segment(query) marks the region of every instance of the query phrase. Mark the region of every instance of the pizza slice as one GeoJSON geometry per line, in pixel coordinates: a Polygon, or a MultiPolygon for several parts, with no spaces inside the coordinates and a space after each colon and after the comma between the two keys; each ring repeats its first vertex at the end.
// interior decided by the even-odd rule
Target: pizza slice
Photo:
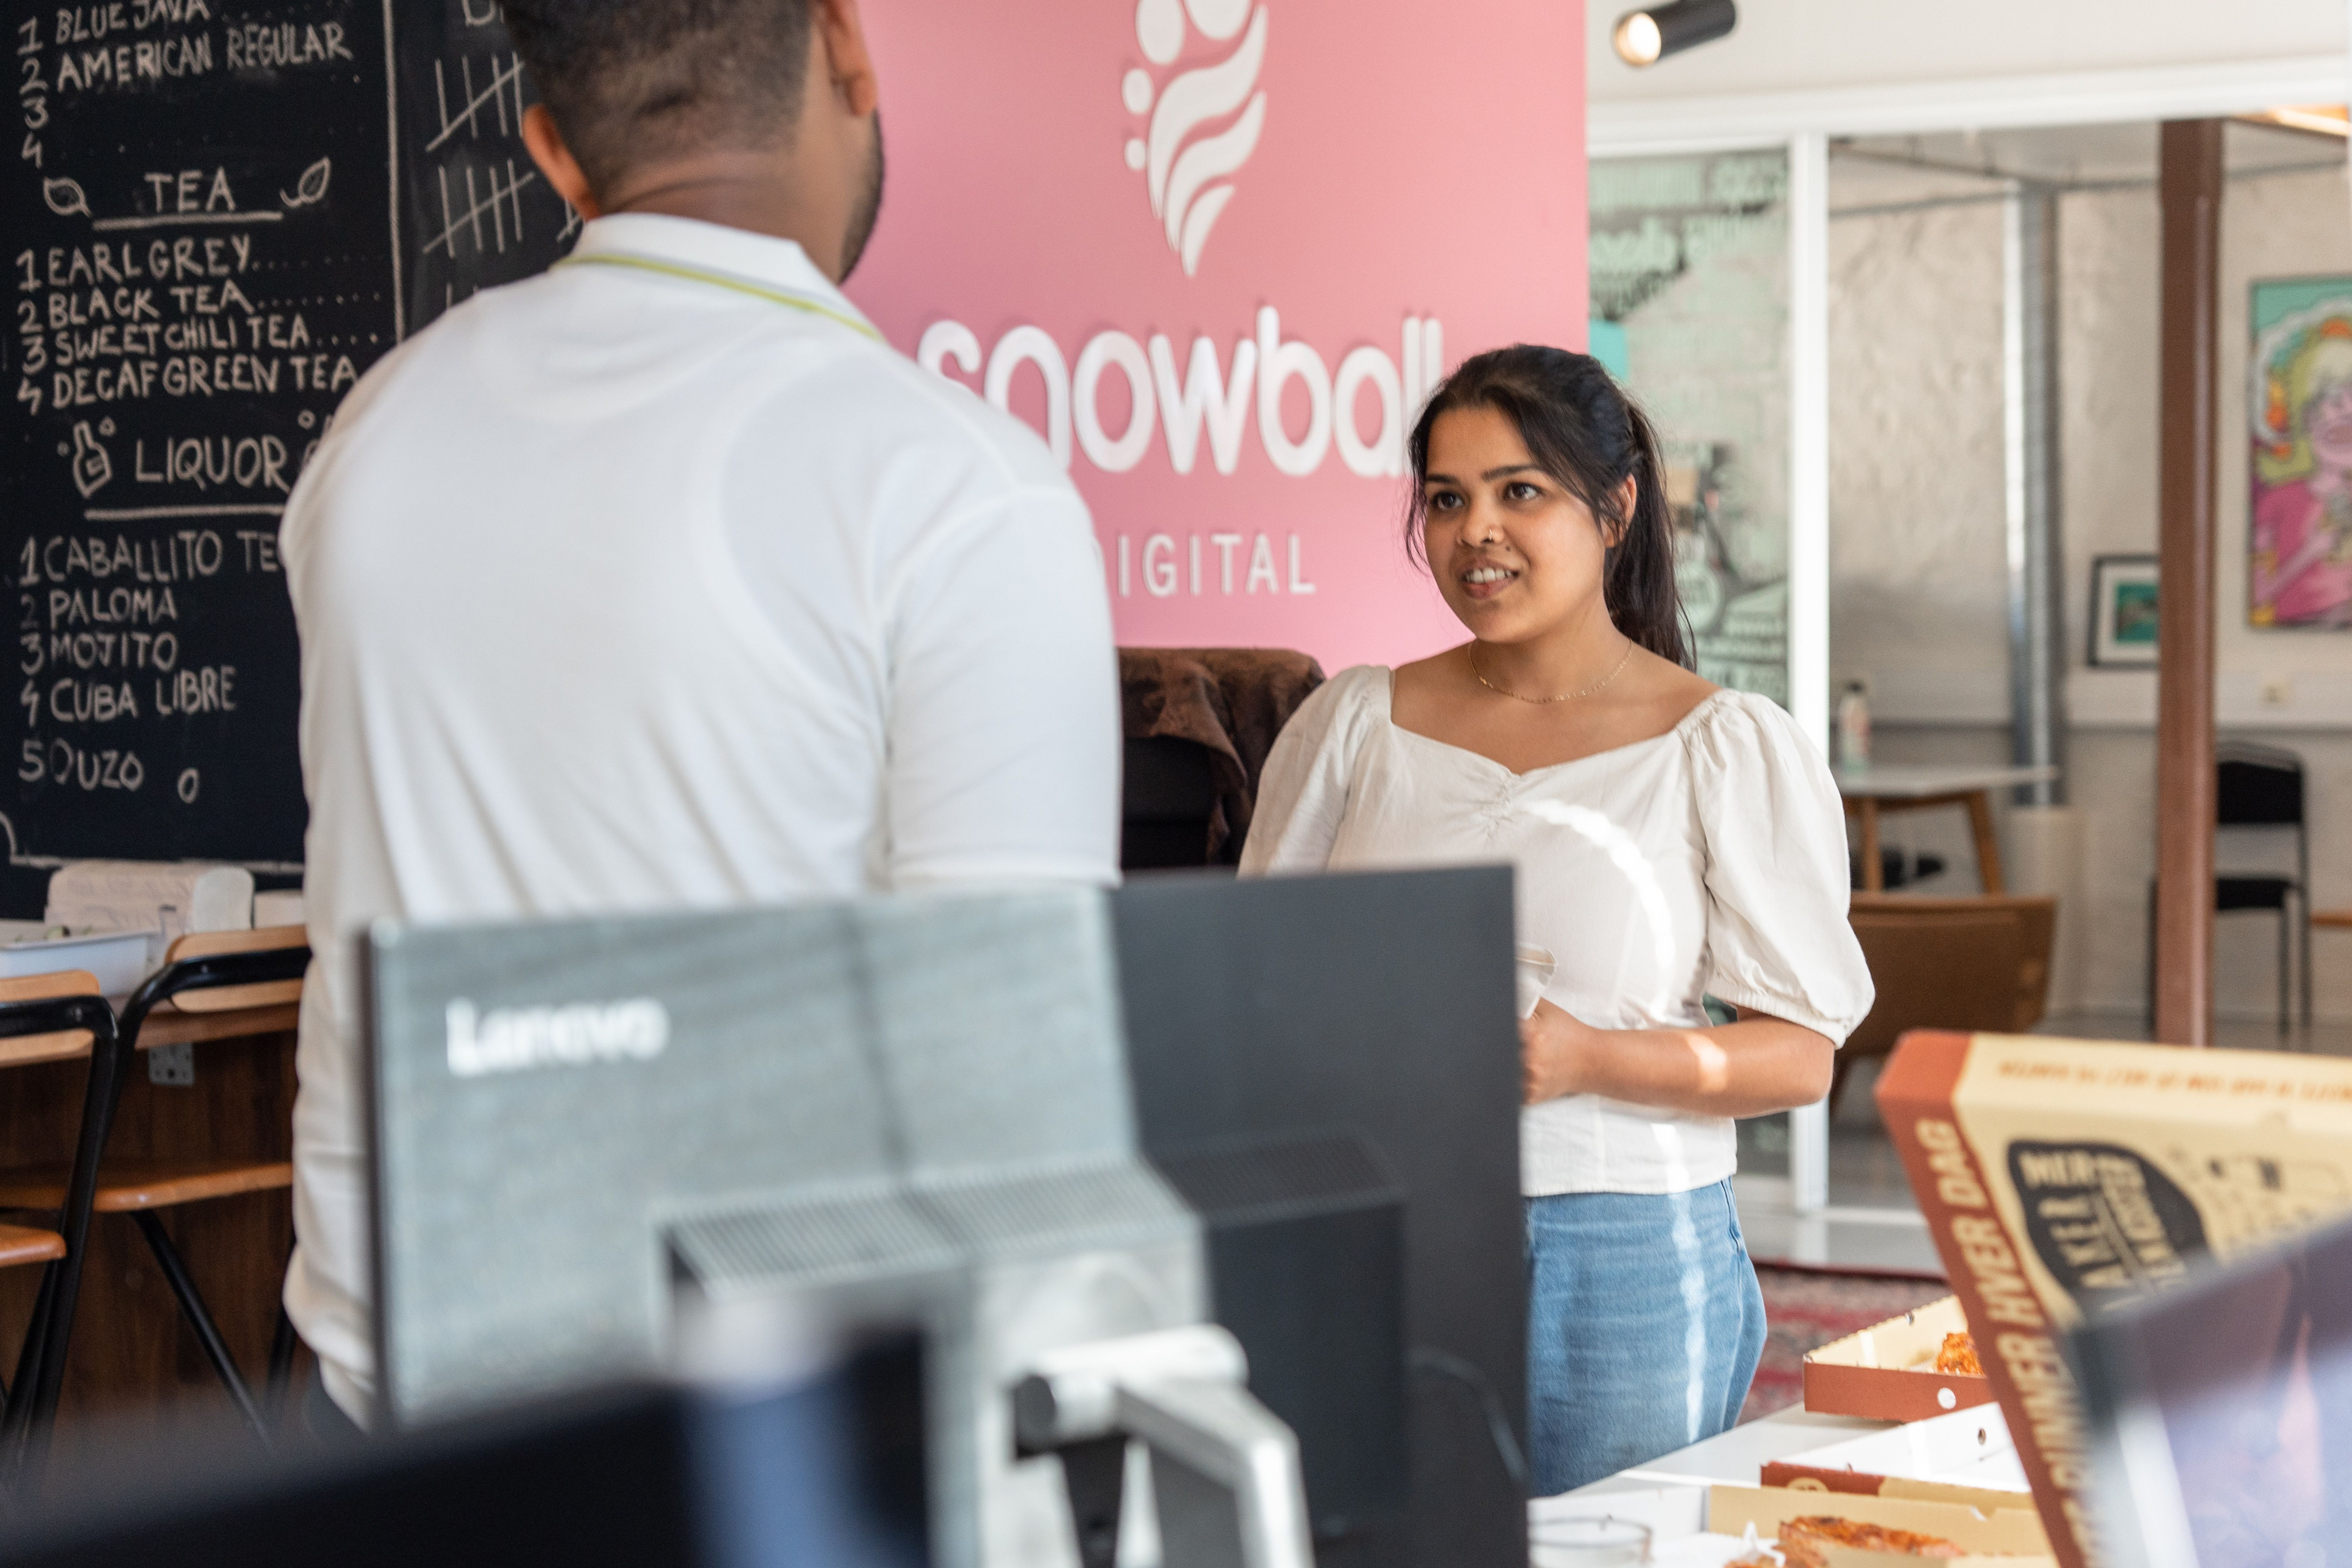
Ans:
{"type": "Polygon", "coordinates": [[[1962,1548],[1950,1541],[1915,1531],[1857,1521],[1823,1514],[1790,1520],[1782,1525],[1777,1541],[1787,1568],[1825,1568],[1822,1547],[1842,1546],[1923,1557],[1955,1558],[1965,1554],[1962,1548]]]}

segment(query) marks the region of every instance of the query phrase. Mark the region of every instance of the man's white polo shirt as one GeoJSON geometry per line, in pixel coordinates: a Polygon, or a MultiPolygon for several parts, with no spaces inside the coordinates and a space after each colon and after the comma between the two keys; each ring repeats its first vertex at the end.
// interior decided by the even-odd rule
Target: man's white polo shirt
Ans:
{"type": "Polygon", "coordinates": [[[373,1400],[355,934],[376,917],[441,921],[781,901],[944,884],[1117,881],[1119,708],[1107,596],[1086,507],[1045,446],[1023,425],[893,351],[794,244],[689,220],[624,214],[589,225],[571,262],[541,278],[479,295],[385,359],[352,393],[289,502],[281,538],[301,640],[301,753],[310,808],[305,890],[314,963],[301,1017],[295,1134],[297,1250],[285,1299],[338,1404],[363,1419],[373,1400]]]}

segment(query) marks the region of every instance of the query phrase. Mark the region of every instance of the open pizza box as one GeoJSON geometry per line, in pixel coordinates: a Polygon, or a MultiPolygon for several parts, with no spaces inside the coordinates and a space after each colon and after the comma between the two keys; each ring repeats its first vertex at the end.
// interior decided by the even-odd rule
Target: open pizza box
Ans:
{"type": "Polygon", "coordinates": [[[1803,1402],[1808,1411],[1910,1423],[1993,1402],[1994,1394],[1986,1376],[1937,1373],[1934,1364],[1946,1335],[1969,1330],[1957,1295],[1940,1300],[1819,1347],[1804,1357],[1802,1370],[1803,1402]]]}
{"type": "Polygon", "coordinates": [[[1799,1452],[1762,1466],[1761,1484],[1768,1488],[1963,1502],[1982,1508],[2030,1508],[2030,1485],[1999,1405],[1988,1404],[1799,1452]]]}
{"type": "MultiPolygon", "coordinates": [[[[1558,1518],[1603,1516],[1643,1524],[1652,1530],[1654,1568],[1720,1568],[1741,1558],[1751,1522],[1759,1542],[1769,1542],[1786,1518],[1827,1515],[1906,1529],[1939,1538],[2010,1568],[2038,1568],[2048,1550],[2005,1422],[1997,1406],[1987,1406],[1800,1451],[1766,1466],[1762,1488],[1721,1479],[1661,1486],[1664,1475],[1623,1479],[1529,1506],[1538,1568],[1544,1568],[1546,1523],[1558,1518]]],[[[1920,1561],[1864,1552],[1848,1565],[1920,1561]]]]}
{"type": "MultiPolygon", "coordinates": [[[[1606,1495],[1584,1494],[1537,1500],[1528,1510],[1533,1564],[1544,1568],[1567,1560],[1549,1547],[1549,1525],[1569,1518],[1607,1518],[1646,1525],[1652,1531],[1652,1568],[1725,1568],[1748,1556],[1752,1543],[1769,1544],[1790,1519],[1829,1515],[1858,1524],[1905,1530],[1959,1547],[1962,1563],[1979,1563],[1986,1568],[2052,1568],[2048,1541],[2028,1496],[1943,1489],[1942,1495],[1898,1498],[1738,1486],[1721,1482],[1633,1488],[1606,1495]]],[[[1930,1558],[1856,1549],[1834,1549],[1831,1568],[1911,1568],[1930,1558]]],[[[1913,1482],[1931,1494],[1937,1483],[1913,1482]]],[[[1955,1560],[1934,1559],[1940,1568],[1955,1560]]]]}
{"type": "MultiPolygon", "coordinates": [[[[2029,1495],[2002,1493],[2011,1506],[1984,1510],[1958,1500],[1853,1495],[1828,1496],[1821,1492],[1776,1488],[1745,1488],[1717,1485],[1709,1489],[1707,1530],[1717,1538],[1744,1538],[1751,1524],[1759,1540],[1774,1540],[1790,1520],[1827,1515],[1856,1524],[1906,1531],[1959,1546],[1963,1563],[1982,1559],[2007,1568],[2039,1568],[2052,1562],[2048,1540],[2029,1495]]],[[[1838,1568],[1879,1568],[1883,1565],[1916,1564],[1925,1560],[1914,1554],[1832,1547],[1824,1555],[1838,1568]]]]}

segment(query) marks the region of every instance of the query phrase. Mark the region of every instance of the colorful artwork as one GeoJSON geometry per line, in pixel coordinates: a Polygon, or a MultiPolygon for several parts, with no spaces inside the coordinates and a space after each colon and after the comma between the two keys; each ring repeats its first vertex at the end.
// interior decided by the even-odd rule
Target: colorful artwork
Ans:
{"type": "Polygon", "coordinates": [[[2258,281],[2252,286],[2251,317],[2253,347],[2249,368],[2248,417],[2252,440],[2249,618],[2252,625],[2342,627],[2352,623],[2352,277],[2258,281]]]}
{"type": "Polygon", "coordinates": [[[1676,531],[1675,577],[1693,638],[1698,673],[1713,682],[1788,702],[1788,162],[1784,152],[1598,161],[1590,165],[1590,307],[1592,344],[1644,406],[1660,432],[1676,531]]]}

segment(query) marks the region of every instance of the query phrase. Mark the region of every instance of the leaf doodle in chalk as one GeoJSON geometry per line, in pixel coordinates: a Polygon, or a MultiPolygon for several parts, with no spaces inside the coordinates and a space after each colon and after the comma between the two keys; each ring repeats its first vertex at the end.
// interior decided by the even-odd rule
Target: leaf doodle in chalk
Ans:
{"type": "Polygon", "coordinates": [[[300,873],[307,817],[299,745],[300,645],[278,542],[287,507],[335,410],[401,336],[400,161],[391,26],[458,0],[111,0],[78,5],[0,6],[18,83],[25,127],[39,134],[0,191],[11,318],[0,338],[0,556],[14,583],[13,679],[0,710],[0,916],[38,916],[49,867],[84,858],[226,862],[274,876],[300,873]]]}
{"type": "Polygon", "coordinates": [[[322,200],[327,192],[331,173],[331,158],[322,157],[305,170],[299,182],[296,193],[289,194],[281,191],[280,199],[285,208],[291,210],[313,204],[322,200]]]}
{"type": "Polygon", "coordinates": [[[44,178],[43,184],[43,198],[49,210],[59,215],[90,215],[90,211],[86,195],[81,186],[73,178],[44,178]]]}

